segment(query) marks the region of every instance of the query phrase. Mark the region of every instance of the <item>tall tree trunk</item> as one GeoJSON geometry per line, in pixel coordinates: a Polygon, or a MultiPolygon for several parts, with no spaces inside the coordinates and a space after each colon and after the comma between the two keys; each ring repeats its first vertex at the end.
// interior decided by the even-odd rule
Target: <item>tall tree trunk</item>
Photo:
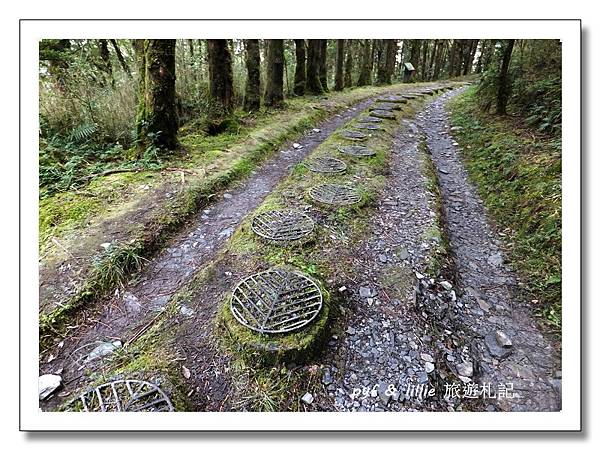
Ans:
{"type": "Polygon", "coordinates": [[[464,73],[464,75],[467,75],[471,73],[473,64],[479,42],[479,40],[475,39],[476,40],[472,40],[469,55],[464,73]]]}
{"type": "Polygon", "coordinates": [[[435,80],[439,79],[439,77],[445,62],[446,52],[447,54],[446,48],[447,44],[445,40],[441,40],[439,43],[439,48],[437,52],[438,54],[435,61],[434,66],[433,72],[432,79],[435,80]]]}
{"type": "Polygon", "coordinates": [[[344,85],[347,87],[351,87],[352,85],[353,57],[354,41],[349,39],[346,46],[347,47],[346,52],[345,70],[344,77],[344,85]]]}
{"type": "Polygon", "coordinates": [[[509,89],[510,89],[508,76],[508,72],[511,56],[515,41],[514,39],[505,40],[505,46],[503,50],[501,65],[498,82],[498,91],[496,112],[500,115],[506,115],[506,111],[509,95],[509,89]]]}
{"type": "Polygon", "coordinates": [[[273,107],[277,107],[281,105],[283,101],[283,67],[284,63],[283,44],[283,39],[270,39],[267,44],[267,80],[264,103],[268,106],[273,107]]]}
{"type": "Polygon", "coordinates": [[[327,39],[322,39],[318,41],[320,41],[319,58],[319,79],[324,92],[329,92],[328,84],[327,67],[327,39]]]}
{"type": "Polygon", "coordinates": [[[118,45],[115,39],[110,39],[111,44],[114,50],[118,60],[123,70],[127,75],[130,79],[132,77],[130,68],[129,67],[123,56],[119,46],[118,45]]]}
{"type": "Polygon", "coordinates": [[[336,60],[335,81],[334,90],[338,91],[342,91],[344,88],[344,73],[343,69],[344,61],[344,50],[345,44],[344,39],[337,39],[336,56],[336,60]]]}
{"type": "Polygon", "coordinates": [[[418,73],[420,60],[421,40],[419,39],[413,39],[412,42],[410,56],[410,61],[413,66],[415,70],[414,76],[418,81],[418,73]]]}
{"type": "Polygon", "coordinates": [[[423,44],[423,52],[421,66],[422,66],[421,71],[421,79],[422,81],[426,81],[426,75],[428,51],[429,45],[429,41],[424,39],[423,44]]]}
{"type": "Polygon", "coordinates": [[[487,50],[487,46],[488,40],[482,40],[480,54],[478,58],[475,70],[475,73],[479,74],[482,73],[483,67],[483,62],[486,55],[487,50]]]}
{"type": "Polygon", "coordinates": [[[393,78],[396,66],[396,61],[398,50],[398,43],[396,39],[387,40],[385,59],[385,70],[386,76],[385,80],[386,84],[391,84],[393,80],[391,79],[393,78]]]}
{"type": "Polygon", "coordinates": [[[296,64],[294,79],[294,94],[300,96],[304,95],[306,90],[306,81],[307,77],[306,66],[306,44],[304,39],[294,39],[295,46],[296,64]]]}
{"type": "Polygon", "coordinates": [[[114,84],[114,80],[112,74],[112,67],[110,59],[110,54],[108,48],[108,44],[106,39],[98,39],[98,45],[100,57],[102,62],[101,66],[102,70],[106,73],[111,83],[114,84]]]}
{"type": "Polygon", "coordinates": [[[259,39],[247,39],[244,41],[245,51],[245,60],[247,72],[247,77],[243,107],[244,111],[257,111],[260,107],[260,97],[261,93],[260,88],[260,56],[259,39]]]}
{"type": "Polygon", "coordinates": [[[306,89],[309,92],[317,95],[323,93],[323,87],[320,80],[319,74],[320,62],[319,64],[320,52],[320,41],[312,39],[308,41],[307,71],[306,89]]]}
{"type": "Polygon", "coordinates": [[[228,45],[227,40],[223,39],[217,40],[207,40],[207,47],[209,75],[209,88],[211,103],[209,111],[209,116],[213,118],[223,117],[231,111],[233,104],[233,82],[231,56],[228,45]]]}
{"type": "Polygon", "coordinates": [[[366,38],[362,43],[362,59],[360,73],[359,78],[357,84],[359,86],[363,86],[371,84],[371,72],[372,66],[370,61],[371,59],[371,52],[370,41],[366,38]]]}
{"type": "Polygon", "coordinates": [[[433,76],[432,77],[433,71],[433,67],[436,60],[437,53],[438,49],[438,41],[436,38],[433,43],[432,53],[430,58],[429,65],[427,71],[427,81],[432,80],[433,76]]]}
{"type": "Polygon", "coordinates": [[[142,53],[138,55],[138,63],[141,70],[139,79],[140,83],[137,120],[138,140],[138,147],[141,152],[151,146],[166,151],[175,149],[177,145],[177,136],[178,122],[175,97],[175,40],[136,40],[136,51],[142,53]]]}

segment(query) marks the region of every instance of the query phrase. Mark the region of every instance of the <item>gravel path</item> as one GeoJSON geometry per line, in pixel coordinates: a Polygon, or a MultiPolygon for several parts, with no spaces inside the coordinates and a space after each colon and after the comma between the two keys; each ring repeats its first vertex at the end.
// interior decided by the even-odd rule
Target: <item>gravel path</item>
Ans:
{"type": "Polygon", "coordinates": [[[560,409],[560,382],[559,361],[551,341],[538,330],[530,310],[516,300],[516,279],[505,264],[499,241],[474,187],[470,184],[450,132],[444,105],[461,90],[443,94],[425,108],[398,135],[390,156],[390,175],[385,191],[371,220],[372,237],[357,250],[353,271],[362,276],[350,290],[346,314],[347,324],[344,333],[329,342],[322,366],[322,394],[318,400],[318,409],[345,411],[418,411],[427,410],[548,411],[560,409]],[[436,218],[435,196],[427,189],[425,157],[418,149],[419,138],[426,140],[440,182],[442,210],[454,263],[449,265],[448,279],[431,279],[424,275],[429,260],[439,247],[439,239],[431,230],[436,218]]]}

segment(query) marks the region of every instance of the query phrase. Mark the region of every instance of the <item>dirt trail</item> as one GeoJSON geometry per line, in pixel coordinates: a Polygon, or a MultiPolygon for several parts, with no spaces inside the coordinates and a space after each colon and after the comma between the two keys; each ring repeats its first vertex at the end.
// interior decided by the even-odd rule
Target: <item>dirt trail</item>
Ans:
{"type": "MultiPolygon", "coordinates": [[[[144,267],[140,275],[116,293],[95,311],[87,312],[86,322],[64,339],[61,349],[51,349],[50,358],[40,362],[40,373],[56,373],[61,371],[64,384],[69,391],[86,381],[80,370],[82,358],[100,343],[117,339],[123,342],[135,334],[153,317],[163,309],[173,294],[178,291],[199,267],[211,260],[222,245],[231,235],[242,219],[264,200],[268,194],[296,163],[302,160],[336,130],[368,107],[373,100],[367,99],[323,122],[297,141],[300,147],[289,144],[266,162],[245,181],[226,193],[217,201],[198,215],[187,227],[174,238],[169,245],[144,267]]],[[[189,316],[194,312],[182,309],[182,316],[189,316]]]]}
{"type": "MultiPolygon", "coordinates": [[[[560,355],[555,348],[556,344],[550,337],[544,336],[538,327],[530,309],[516,297],[517,280],[506,264],[500,242],[474,186],[468,180],[466,171],[461,162],[458,148],[449,134],[450,128],[444,106],[444,99],[437,99],[419,115],[416,121],[427,137],[427,143],[437,168],[450,242],[454,256],[460,292],[459,303],[463,305],[460,320],[463,329],[469,331],[473,339],[471,349],[478,364],[478,378],[480,382],[495,385],[513,383],[515,393],[514,398],[503,398],[498,401],[500,409],[514,411],[554,411],[560,409],[560,355]],[[501,332],[511,340],[513,345],[510,353],[499,345],[495,332],[501,332]]],[[[446,94],[451,97],[457,93],[446,94]]]]}

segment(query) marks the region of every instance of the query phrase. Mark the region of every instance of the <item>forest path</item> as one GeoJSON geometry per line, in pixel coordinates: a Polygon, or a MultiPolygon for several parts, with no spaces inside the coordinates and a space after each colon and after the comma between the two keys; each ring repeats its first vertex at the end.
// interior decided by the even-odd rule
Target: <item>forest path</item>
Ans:
{"type": "MultiPolygon", "coordinates": [[[[146,264],[141,273],[94,310],[84,312],[85,320],[70,333],[60,344],[60,348],[54,348],[40,360],[40,373],[61,373],[66,391],[72,391],[89,380],[82,374],[83,362],[95,348],[102,344],[117,340],[124,343],[134,336],[165,308],[170,299],[193,275],[201,267],[212,259],[227,240],[244,217],[251,213],[289,172],[292,167],[301,161],[334,132],[370,106],[373,101],[371,97],[320,123],[306,134],[293,145],[289,143],[261,165],[249,178],[224,194],[208,208],[197,214],[187,226],[154,258],[146,264]]],[[[59,398],[45,404],[51,409],[59,398]]],[[[191,313],[182,307],[182,318],[191,313]]],[[[95,358],[88,366],[99,363],[101,358],[95,358]]]]}
{"type": "Polygon", "coordinates": [[[471,410],[552,411],[560,409],[560,381],[554,375],[559,361],[551,340],[542,335],[530,310],[519,302],[515,293],[516,280],[506,265],[497,235],[489,220],[475,188],[471,185],[449,132],[450,126],[444,109],[446,101],[464,89],[440,95],[399,132],[390,156],[390,173],[385,190],[370,221],[371,237],[355,250],[353,272],[360,275],[345,304],[347,321],[344,332],[330,340],[321,361],[323,375],[316,402],[320,410],[353,411],[471,410]],[[437,208],[433,192],[427,188],[427,159],[434,163],[441,192],[441,205],[454,266],[447,274],[450,281],[425,277],[429,257],[441,243],[433,232],[437,208]],[[395,283],[401,272],[410,274],[416,284],[401,286],[395,283]],[[504,348],[500,342],[505,335],[513,342],[504,348]],[[431,160],[420,141],[427,144],[431,160]],[[426,396],[431,389],[436,393],[426,396]]]}

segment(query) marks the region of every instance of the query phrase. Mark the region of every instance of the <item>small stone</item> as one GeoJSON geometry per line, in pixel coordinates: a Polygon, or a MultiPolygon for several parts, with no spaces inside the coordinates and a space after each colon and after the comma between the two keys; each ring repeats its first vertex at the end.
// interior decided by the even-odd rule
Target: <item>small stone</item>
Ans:
{"type": "Polygon", "coordinates": [[[473,366],[472,362],[464,362],[456,365],[456,369],[459,375],[461,376],[468,377],[472,377],[473,375],[473,366]]]}
{"type": "Polygon", "coordinates": [[[223,194],[223,198],[227,199],[231,199],[232,198],[232,194],[228,193],[224,193],[226,194],[223,194]]]}
{"type": "Polygon", "coordinates": [[[183,304],[180,308],[180,313],[185,316],[188,317],[190,317],[194,315],[194,310],[184,305],[183,304]]]}
{"type": "Polygon", "coordinates": [[[107,243],[103,243],[99,245],[103,248],[105,249],[103,250],[108,250],[112,245],[113,244],[109,242],[105,242],[107,243]]]}
{"type": "Polygon", "coordinates": [[[314,398],[312,394],[307,392],[302,396],[301,400],[305,403],[309,405],[314,401],[314,398]]]}
{"type": "Polygon", "coordinates": [[[38,380],[39,399],[44,400],[50,396],[54,392],[59,388],[62,382],[62,378],[58,375],[52,374],[45,374],[40,376],[38,380]]]}
{"type": "Polygon", "coordinates": [[[446,281],[442,281],[440,284],[443,288],[447,290],[451,290],[452,288],[452,284],[450,282],[446,281]]]}
{"type": "Polygon", "coordinates": [[[426,362],[424,366],[425,366],[425,370],[427,373],[431,373],[434,369],[435,368],[434,364],[430,362],[426,362]]]}
{"type": "Polygon", "coordinates": [[[84,361],[85,364],[96,359],[104,357],[109,355],[122,346],[121,340],[115,340],[117,341],[103,343],[94,348],[88,355],[84,361]]]}
{"type": "Polygon", "coordinates": [[[428,382],[428,376],[426,372],[425,372],[422,371],[417,373],[417,378],[419,382],[419,383],[424,384],[428,382]]]}
{"type": "Polygon", "coordinates": [[[333,379],[330,371],[329,370],[325,370],[323,374],[323,376],[322,380],[325,385],[330,385],[333,381],[333,379]]]}
{"type": "Polygon", "coordinates": [[[424,278],[425,276],[422,274],[418,272],[415,272],[415,274],[416,278],[420,280],[424,278]]]}
{"type": "Polygon", "coordinates": [[[365,298],[371,297],[372,295],[370,288],[366,287],[362,286],[364,287],[360,287],[359,292],[360,297],[365,298]]]}
{"type": "Polygon", "coordinates": [[[512,347],[504,347],[499,344],[496,337],[496,333],[491,333],[485,336],[484,340],[492,356],[500,360],[506,358],[512,351],[512,347]]]}
{"type": "Polygon", "coordinates": [[[367,298],[367,302],[369,306],[372,306],[373,302],[373,298],[367,298]]]}
{"type": "Polygon", "coordinates": [[[501,265],[503,261],[502,254],[498,252],[492,255],[487,258],[488,263],[494,266],[499,266],[501,265]]]}
{"type": "Polygon", "coordinates": [[[402,260],[404,260],[408,259],[410,255],[407,249],[403,248],[402,248],[399,254],[399,258],[402,260]]]}
{"type": "Polygon", "coordinates": [[[356,334],[356,332],[355,328],[354,328],[350,326],[346,329],[347,334],[352,335],[356,334]]]}
{"type": "Polygon", "coordinates": [[[425,353],[421,353],[420,356],[420,357],[423,361],[432,363],[434,360],[433,356],[430,355],[425,353]]]}
{"type": "Polygon", "coordinates": [[[303,148],[301,147],[303,146],[298,143],[293,143],[292,145],[294,149],[296,149],[303,148]]]}
{"type": "Polygon", "coordinates": [[[490,305],[485,301],[481,299],[480,300],[478,297],[477,302],[479,306],[483,311],[487,313],[490,309],[490,305]]]}
{"type": "Polygon", "coordinates": [[[338,289],[339,290],[337,291],[341,293],[346,291],[347,289],[347,287],[346,286],[342,286],[338,289]]]}
{"type": "Polygon", "coordinates": [[[510,339],[503,331],[499,330],[498,329],[495,333],[496,340],[501,346],[505,348],[509,348],[513,345],[511,340],[510,339]]]}
{"type": "Polygon", "coordinates": [[[311,130],[315,133],[320,133],[321,131],[322,130],[318,128],[314,128],[311,130]]]}
{"type": "Polygon", "coordinates": [[[469,377],[459,376],[459,378],[463,383],[467,384],[471,382],[473,380],[469,377]]]}
{"type": "Polygon", "coordinates": [[[388,259],[386,255],[384,254],[379,254],[378,257],[380,262],[385,263],[386,263],[388,259]]]}
{"type": "Polygon", "coordinates": [[[384,382],[380,382],[379,384],[378,382],[378,389],[377,394],[380,400],[383,405],[387,405],[392,397],[392,395],[389,391],[388,389],[389,387],[389,383],[384,382]]]}

